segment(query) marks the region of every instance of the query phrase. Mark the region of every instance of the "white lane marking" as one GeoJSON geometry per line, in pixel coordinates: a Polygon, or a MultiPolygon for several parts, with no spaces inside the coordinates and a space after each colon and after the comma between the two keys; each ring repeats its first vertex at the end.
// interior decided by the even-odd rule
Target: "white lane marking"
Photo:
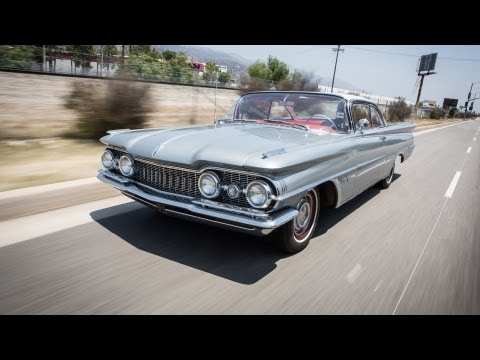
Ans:
{"type": "Polygon", "coordinates": [[[378,288],[381,284],[383,281],[382,279],[377,285],[374,290],[374,292],[376,292],[378,288]]]}
{"type": "Polygon", "coordinates": [[[469,147],[467,150],[467,153],[470,153],[472,148],[473,147],[469,147]]]}
{"type": "Polygon", "coordinates": [[[463,122],[458,122],[456,123],[447,125],[439,127],[424,130],[420,130],[416,132],[412,132],[414,136],[418,136],[432,132],[439,130],[441,130],[449,127],[454,126],[465,123],[463,122]]]}
{"type": "Polygon", "coordinates": [[[356,264],[346,277],[347,281],[351,284],[356,280],[362,271],[363,270],[360,264],[356,264]]]}
{"type": "Polygon", "coordinates": [[[473,141],[476,141],[476,137],[475,138],[474,136],[473,141]]]}
{"type": "MultiPolygon", "coordinates": [[[[114,206],[132,202],[134,201],[124,196],[118,196],[88,203],[32,215],[20,218],[0,222],[0,234],[2,234],[0,241],[0,247],[24,241],[80,225],[89,223],[95,221],[90,217],[90,212],[114,206]]],[[[105,211],[105,216],[109,216],[131,210],[126,208],[124,209],[116,210],[115,213],[105,211]]]]}
{"type": "Polygon", "coordinates": [[[446,192],[444,196],[448,198],[451,198],[461,175],[461,171],[457,171],[452,180],[449,187],[446,192]]]}
{"type": "Polygon", "coordinates": [[[443,206],[433,227],[427,240],[413,269],[400,297],[398,301],[392,314],[394,316],[400,303],[412,278],[419,263],[429,242],[436,227],[444,210],[447,203],[448,199],[446,199],[443,206]]]}
{"type": "Polygon", "coordinates": [[[97,183],[101,183],[95,176],[90,178],[80,179],[78,180],[68,181],[50,184],[18,189],[0,192],[0,200],[11,198],[18,196],[32,195],[54,190],[66,189],[72,187],[97,183]]]}

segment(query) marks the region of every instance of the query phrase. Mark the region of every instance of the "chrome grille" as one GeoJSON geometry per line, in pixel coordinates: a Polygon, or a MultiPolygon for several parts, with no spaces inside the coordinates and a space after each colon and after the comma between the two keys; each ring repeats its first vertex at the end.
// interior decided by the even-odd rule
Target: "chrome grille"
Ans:
{"type": "MultiPolygon", "coordinates": [[[[198,180],[201,173],[197,171],[172,167],[164,166],[146,160],[135,158],[135,165],[136,166],[134,178],[138,183],[144,184],[156,189],[174,194],[179,194],[188,196],[201,198],[202,196],[198,188],[198,180]]],[[[251,182],[258,179],[263,179],[262,177],[246,173],[241,173],[222,170],[211,169],[217,173],[223,185],[239,184],[243,190],[251,182]]],[[[222,190],[221,196],[213,200],[228,204],[244,207],[251,208],[243,192],[237,199],[231,199],[225,190],[222,190]]],[[[117,159],[126,153],[113,149],[109,149],[114,153],[114,157],[117,159]]],[[[273,201],[266,210],[272,209],[275,202],[273,201]]],[[[152,191],[144,187],[144,191],[150,192],[152,191]]],[[[275,194],[275,187],[272,188],[275,194]]]]}
{"type": "Polygon", "coordinates": [[[198,180],[199,174],[193,171],[182,170],[136,160],[137,167],[134,179],[139,182],[150,186],[160,190],[176,194],[180,194],[195,197],[200,196],[200,192],[198,189],[198,180]]]}
{"type": "MultiPolygon", "coordinates": [[[[241,184],[241,188],[245,189],[248,184],[253,181],[259,178],[254,175],[238,173],[226,172],[222,172],[223,179],[223,183],[227,185],[234,184],[241,184]]],[[[246,207],[251,207],[243,193],[241,193],[239,197],[235,199],[231,199],[228,195],[226,191],[223,191],[221,197],[222,202],[234,205],[246,207]]]]}

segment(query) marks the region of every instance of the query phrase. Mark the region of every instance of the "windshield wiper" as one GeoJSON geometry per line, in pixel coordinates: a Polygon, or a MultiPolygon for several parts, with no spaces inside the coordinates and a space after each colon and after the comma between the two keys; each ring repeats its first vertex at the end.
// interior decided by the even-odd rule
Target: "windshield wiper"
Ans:
{"type": "Polygon", "coordinates": [[[231,123],[240,122],[240,123],[247,122],[257,122],[257,120],[247,119],[220,119],[217,121],[222,122],[227,122],[231,123]]]}

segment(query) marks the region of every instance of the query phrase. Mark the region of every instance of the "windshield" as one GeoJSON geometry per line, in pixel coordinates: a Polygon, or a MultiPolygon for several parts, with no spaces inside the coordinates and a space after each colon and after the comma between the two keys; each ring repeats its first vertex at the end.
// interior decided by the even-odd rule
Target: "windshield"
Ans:
{"type": "Polygon", "coordinates": [[[286,122],[298,125],[307,125],[313,130],[318,129],[337,132],[344,132],[349,130],[349,125],[345,110],[345,100],[337,97],[320,94],[286,93],[280,93],[271,92],[267,93],[254,93],[245,95],[240,99],[235,107],[225,114],[224,119],[239,120],[249,120],[286,122]]]}

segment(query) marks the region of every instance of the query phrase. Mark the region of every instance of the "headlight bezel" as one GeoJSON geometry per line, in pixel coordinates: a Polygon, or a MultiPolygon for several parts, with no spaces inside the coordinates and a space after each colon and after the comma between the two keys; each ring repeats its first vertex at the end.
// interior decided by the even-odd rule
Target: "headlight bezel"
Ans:
{"type": "Polygon", "coordinates": [[[123,154],[118,160],[118,168],[119,170],[122,174],[123,175],[127,177],[131,177],[134,175],[135,171],[135,164],[134,160],[132,156],[128,154],[123,154]],[[130,165],[131,171],[127,173],[126,174],[123,170],[122,161],[123,160],[126,159],[129,161],[130,161],[131,167],[130,165]]]}
{"type": "Polygon", "coordinates": [[[269,184],[266,182],[262,180],[254,180],[248,184],[245,190],[245,197],[248,203],[253,207],[259,209],[263,209],[267,208],[270,204],[272,200],[272,190],[269,184]],[[260,205],[255,204],[250,198],[249,193],[251,189],[254,186],[260,186],[265,192],[266,196],[266,200],[260,205]]]}
{"type": "Polygon", "coordinates": [[[106,149],[103,153],[101,157],[102,166],[106,169],[110,170],[114,169],[115,165],[115,159],[114,155],[112,151],[108,149],[106,149]],[[105,165],[104,161],[104,157],[105,155],[109,155],[111,157],[111,161],[112,163],[110,167],[106,165],[105,165]]]}
{"type": "Polygon", "coordinates": [[[198,181],[198,188],[200,192],[204,197],[208,199],[212,199],[217,197],[220,195],[221,191],[221,184],[219,176],[214,172],[212,171],[206,171],[199,176],[198,181]],[[211,176],[213,179],[215,183],[215,191],[216,192],[211,195],[209,195],[203,191],[201,184],[202,180],[205,176],[211,176]]]}

